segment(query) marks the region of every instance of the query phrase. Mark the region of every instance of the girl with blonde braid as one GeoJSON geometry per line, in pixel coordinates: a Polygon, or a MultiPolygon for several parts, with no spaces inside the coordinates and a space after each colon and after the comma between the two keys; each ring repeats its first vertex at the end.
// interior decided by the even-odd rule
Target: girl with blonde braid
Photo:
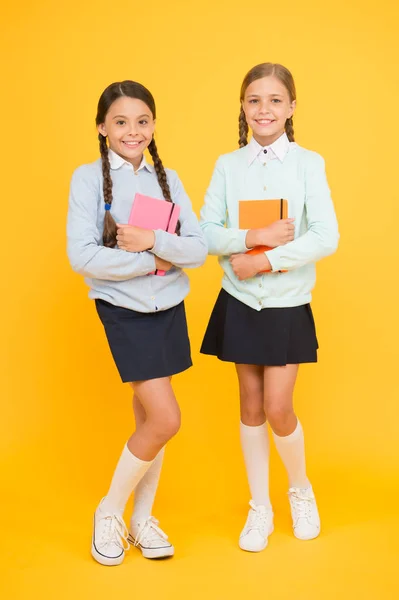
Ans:
{"type": "Polygon", "coordinates": [[[288,69],[279,64],[263,63],[252,68],[245,77],[241,87],[239,123],[239,149],[218,159],[202,210],[200,223],[207,240],[210,254],[217,255],[224,273],[221,291],[216,302],[203,342],[201,352],[235,364],[239,384],[241,421],[240,426],[241,441],[252,498],[248,517],[239,539],[239,545],[244,550],[255,552],[263,550],[273,529],[273,512],[269,496],[269,441],[266,419],[270,425],[276,446],[288,473],[290,502],[294,535],[301,540],[316,538],[320,531],[320,521],[314,493],[306,471],[303,429],[294,411],[293,395],[299,364],[316,362],[318,345],[310,301],[315,279],[315,262],[336,251],[339,236],[335,214],[326,177],[323,157],[298,145],[294,139],[293,119],[296,103],[294,79],[288,69]],[[239,200],[287,199],[289,218],[280,220],[267,227],[260,223],[256,229],[244,230],[239,227],[239,200]],[[258,245],[271,248],[258,254],[246,252],[258,245]],[[249,128],[253,135],[248,143],[249,128]]]}

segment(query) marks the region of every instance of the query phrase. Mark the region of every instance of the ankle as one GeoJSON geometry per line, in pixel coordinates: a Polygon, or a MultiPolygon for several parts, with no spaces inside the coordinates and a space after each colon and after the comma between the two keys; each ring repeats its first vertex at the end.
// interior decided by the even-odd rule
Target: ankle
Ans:
{"type": "Polygon", "coordinates": [[[120,506],[118,506],[114,503],[106,496],[100,501],[100,502],[97,509],[99,512],[109,514],[114,514],[123,517],[124,509],[124,507],[120,506]]]}

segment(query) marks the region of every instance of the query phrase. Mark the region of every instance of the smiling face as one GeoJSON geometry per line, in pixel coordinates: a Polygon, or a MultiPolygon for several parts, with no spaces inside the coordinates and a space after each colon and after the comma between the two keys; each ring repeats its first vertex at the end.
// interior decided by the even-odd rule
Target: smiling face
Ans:
{"type": "Polygon", "coordinates": [[[267,146],[271,144],[279,138],[284,133],[286,120],[293,116],[296,103],[291,99],[288,91],[284,84],[275,76],[269,75],[256,80],[249,84],[245,91],[244,97],[242,101],[242,105],[248,125],[252,130],[254,138],[263,146],[267,146]]]}
{"type": "Polygon", "coordinates": [[[152,140],[155,128],[155,121],[152,113],[146,103],[141,100],[127,96],[122,96],[115,100],[111,105],[105,117],[104,123],[99,124],[97,128],[100,134],[107,137],[109,146],[113,151],[130,163],[137,169],[140,165],[144,151],[152,140]]]}

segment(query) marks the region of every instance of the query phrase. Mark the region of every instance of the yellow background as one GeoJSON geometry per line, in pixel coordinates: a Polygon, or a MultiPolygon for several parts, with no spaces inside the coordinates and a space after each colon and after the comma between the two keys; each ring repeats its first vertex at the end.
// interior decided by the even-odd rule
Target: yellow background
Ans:
{"type": "Polygon", "coordinates": [[[398,220],[398,5],[395,0],[270,2],[215,1],[87,2],[15,1],[3,8],[0,44],[2,68],[1,289],[2,315],[0,452],[1,478],[0,595],[4,600],[38,598],[85,600],[123,597],[170,598],[218,600],[259,597],[274,599],[396,598],[399,594],[395,572],[398,544],[398,274],[397,228],[398,220]],[[157,141],[164,164],[178,171],[198,213],[217,156],[236,148],[239,86],[249,67],[264,61],[282,62],[292,70],[297,85],[298,108],[294,121],[297,142],[324,155],[340,225],[341,242],[338,254],[320,263],[313,305],[321,348],[319,365],[302,367],[296,393],[297,408],[305,429],[309,472],[317,494],[323,521],[323,533],[317,541],[305,543],[293,539],[290,529],[285,472],[272,449],[271,486],[277,526],[266,551],[257,555],[242,553],[236,543],[246,516],[249,496],[239,445],[237,389],[233,367],[197,353],[222,276],[215,259],[190,274],[192,287],[187,306],[195,367],[174,380],[183,413],[183,429],[169,447],[155,511],[178,550],[173,561],[153,563],[132,550],[121,567],[109,570],[96,564],[89,555],[92,511],[106,490],[118,456],[133,426],[129,388],[120,384],[102,330],[82,279],[70,271],[65,252],[65,224],[70,176],[75,167],[98,157],[94,119],[99,95],[110,82],[132,77],[153,91],[158,107],[157,141]]]}

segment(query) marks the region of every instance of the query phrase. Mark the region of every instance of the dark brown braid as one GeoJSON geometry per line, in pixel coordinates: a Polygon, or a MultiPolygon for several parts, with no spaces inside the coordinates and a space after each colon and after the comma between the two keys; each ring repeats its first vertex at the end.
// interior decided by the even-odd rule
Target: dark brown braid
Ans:
{"type": "Polygon", "coordinates": [[[288,119],[287,118],[285,125],[285,130],[288,138],[290,142],[294,142],[295,141],[294,134],[293,119],[292,117],[288,119]]]}
{"type": "Polygon", "coordinates": [[[154,138],[153,138],[148,147],[148,149],[152,157],[159,185],[160,185],[164,199],[171,202],[171,195],[169,185],[167,180],[166,173],[161,160],[158,154],[158,152],[154,138]]]}
{"type": "MultiPolygon", "coordinates": [[[[165,170],[162,162],[159,156],[154,137],[148,147],[150,153],[153,160],[155,171],[157,176],[158,182],[161,188],[164,199],[170,202],[172,202],[171,194],[165,170]]],[[[180,222],[177,222],[176,232],[179,236],[180,232],[180,222]]]]}
{"type": "Polygon", "coordinates": [[[239,146],[240,148],[246,146],[248,143],[247,136],[248,138],[248,132],[249,130],[244,111],[242,107],[241,108],[239,116],[239,146]]]}
{"type": "MultiPolygon", "coordinates": [[[[109,206],[112,205],[112,181],[110,171],[110,165],[108,153],[108,148],[106,138],[101,134],[99,134],[99,144],[102,163],[103,183],[103,187],[104,203],[109,206]]],[[[109,209],[105,211],[103,237],[103,242],[104,246],[112,248],[116,246],[116,238],[117,230],[116,223],[111,214],[109,209]]]]}

